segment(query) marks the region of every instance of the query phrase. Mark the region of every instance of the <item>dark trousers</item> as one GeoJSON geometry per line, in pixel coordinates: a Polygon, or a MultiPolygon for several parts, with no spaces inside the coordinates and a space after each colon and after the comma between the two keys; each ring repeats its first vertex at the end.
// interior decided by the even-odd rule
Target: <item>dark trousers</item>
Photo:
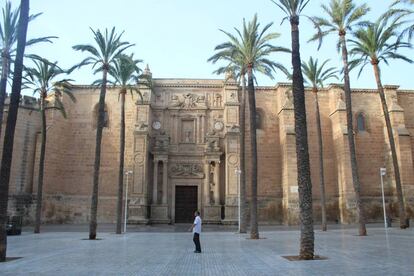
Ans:
{"type": "Polygon", "coordinates": [[[200,238],[200,234],[198,233],[194,233],[193,240],[193,241],[195,245],[195,250],[201,252],[200,238]]]}

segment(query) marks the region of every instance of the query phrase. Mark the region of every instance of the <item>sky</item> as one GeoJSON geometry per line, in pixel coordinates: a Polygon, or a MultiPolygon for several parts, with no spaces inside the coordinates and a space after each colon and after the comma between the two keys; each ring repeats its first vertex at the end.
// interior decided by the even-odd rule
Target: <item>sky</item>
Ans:
{"type": "MultiPolygon", "coordinates": [[[[93,43],[93,36],[90,28],[103,30],[115,26],[117,31],[124,31],[123,40],[136,44],[129,50],[136,57],[144,60],[143,69],[148,63],[154,78],[194,78],[199,79],[224,78],[211,73],[219,66],[207,62],[208,58],[214,54],[214,47],[228,39],[219,29],[233,32],[234,27],[241,28],[243,18],[250,20],[256,12],[262,27],[274,21],[271,31],[282,34],[273,44],[290,48],[290,26],[287,21],[280,25],[284,14],[271,0],[172,0],[31,0],[31,13],[44,13],[29,24],[28,38],[43,36],[59,36],[52,44],[42,44],[28,48],[27,53],[36,54],[58,63],[62,68],[68,68],[86,57],[85,53],[77,52],[72,49],[72,45],[93,43]]],[[[300,26],[301,50],[302,60],[308,60],[311,56],[321,60],[330,59],[329,65],[340,68],[342,63],[336,48],[337,35],[333,35],[324,41],[322,48],[318,51],[316,43],[307,43],[308,39],[315,33],[315,29],[306,17],[302,17],[300,26]]],[[[392,61],[389,66],[382,64],[382,76],[384,84],[400,85],[403,89],[414,89],[412,73],[414,65],[398,61],[392,61]]],[[[351,86],[355,88],[376,88],[372,67],[368,65],[359,79],[356,72],[351,73],[351,86]]],[[[372,8],[367,19],[374,20],[385,11],[393,0],[354,0],[358,4],[367,3],[372,8]]],[[[71,74],[76,84],[90,84],[100,76],[93,75],[90,67],[85,67],[71,74]]],[[[308,16],[322,16],[321,3],[329,4],[329,0],[312,0],[302,13],[308,16]]],[[[258,76],[259,85],[273,86],[278,82],[287,81],[282,72],[276,72],[274,80],[264,76],[258,76]]],[[[278,53],[270,57],[291,69],[290,54],[278,53]]],[[[405,53],[409,56],[414,55],[414,50],[410,50],[405,53]]],[[[12,0],[12,4],[15,8],[20,1],[12,0]]]]}

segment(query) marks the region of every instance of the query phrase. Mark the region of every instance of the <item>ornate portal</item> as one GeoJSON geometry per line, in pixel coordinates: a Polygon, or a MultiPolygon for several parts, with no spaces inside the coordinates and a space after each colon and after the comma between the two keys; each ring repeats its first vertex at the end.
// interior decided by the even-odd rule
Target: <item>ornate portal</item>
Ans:
{"type": "MultiPolygon", "coordinates": [[[[148,93],[152,96],[150,102],[141,104],[138,108],[139,114],[138,118],[143,124],[153,126],[145,131],[137,131],[135,137],[135,144],[145,146],[137,149],[136,154],[147,158],[143,164],[153,164],[149,167],[135,166],[135,174],[146,176],[140,183],[143,193],[135,196],[144,197],[147,206],[151,206],[151,213],[145,218],[135,218],[139,220],[148,220],[153,223],[160,222],[175,222],[176,214],[182,221],[182,211],[183,201],[176,205],[176,201],[186,197],[189,202],[197,202],[197,207],[204,215],[204,220],[217,223],[221,223],[223,219],[221,212],[223,205],[225,210],[225,221],[236,221],[237,215],[237,179],[234,174],[234,164],[238,163],[239,135],[238,121],[239,105],[237,97],[238,87],[232,82],[218,82],[213,84],[206,89],[204,85],[199,85],[197,81],[184,84],[170,83],[166,80],[157,82],[148,93]],[[192,190],[191,195],[176,194],[176,190],[182,193],[192,190]],[[228,162],[226,156],[232,155],[232,162],[228,162]],[[189,190],[182,187],[194,187],[189,190]],[[147,175],[144,170],[150,171],[147,175]]],[[[142,211],[147,207],[141,206],[142,211]]]]}

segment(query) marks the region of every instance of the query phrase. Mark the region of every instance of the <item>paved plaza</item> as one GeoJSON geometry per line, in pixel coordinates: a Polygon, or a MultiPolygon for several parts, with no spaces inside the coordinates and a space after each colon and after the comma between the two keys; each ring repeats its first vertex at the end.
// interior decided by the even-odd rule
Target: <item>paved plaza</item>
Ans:
{"type": "Polygon", "coordinates": [[[36,235],[27,230],[20,236],[9,236],[8,241],[8,256],[22,258],[4,263],[0,263],[0,275],[215,275],[329,275],[414,275],[414,229],[402,230],[392,227],[387,232],[378,225],[368,227],[369,236],[365,237],[356,236],[357,230],[353,228],[337,228],[324,233],[316,229],[316,254],[327,257],[327,260],[309,261],[288,261],[282,256],[298,254],[299,231],[295,228],[263,226],[260,240],[249,240],[247,234],[235,234],[234,228],[206,226],[201,238],[203,254],[193,254],[192,234],[184,231],[189,225],[178,226],[152,227],[148,226],[132,227],[127,234],[119,235],[110,232],[113,226],[102,226],[98,235],[101,240],[94,241],[84,240],[88,236],[86,226],[79,230],[74,226],[48,226],[43,228],[44,232],[36,235]]]}

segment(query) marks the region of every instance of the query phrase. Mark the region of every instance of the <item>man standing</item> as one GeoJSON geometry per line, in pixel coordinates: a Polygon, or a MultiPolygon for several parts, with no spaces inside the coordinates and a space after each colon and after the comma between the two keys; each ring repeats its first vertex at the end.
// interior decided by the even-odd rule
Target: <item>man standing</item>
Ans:
{"type": "Polygon", "coordinates": [[[188,230],[192,231],[193,235],[193,241],[195,245],[195,249],[194,253],[201,253],[200,237],[201,231],[201,227],[202,221],[200,217],[200,212],[198,211],[197,210],[194,214],[195,218],[194,222],[190,229],[188,230]]]}

